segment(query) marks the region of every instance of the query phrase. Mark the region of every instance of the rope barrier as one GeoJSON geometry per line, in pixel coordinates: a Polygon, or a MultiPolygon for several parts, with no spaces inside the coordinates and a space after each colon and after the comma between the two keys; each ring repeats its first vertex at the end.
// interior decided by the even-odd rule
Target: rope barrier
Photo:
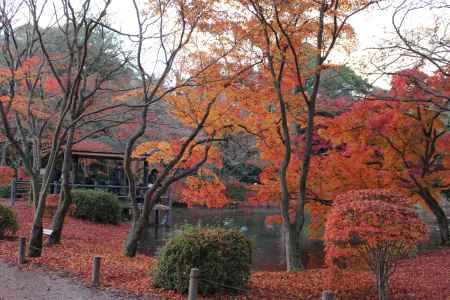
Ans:
{"type": "Polygon", "coordinates": [[[259,293],[254,293],[258,291],[263,291],[264,296],[265,295],[269,294],[271,296],[275,296],[275,297],[280,299],[295,300],[303,300],[293,295],[289,295],[277,293],[270,290],[264,289],[256,289],[252,290],[233,286],[221,283],[200,277],[199,280],[201,282],[205,282],[219,286],[223,287],[227,289],[236,291],[243,294],[246,294],[247,298],[250,294],[261,294],[259,293]]]}

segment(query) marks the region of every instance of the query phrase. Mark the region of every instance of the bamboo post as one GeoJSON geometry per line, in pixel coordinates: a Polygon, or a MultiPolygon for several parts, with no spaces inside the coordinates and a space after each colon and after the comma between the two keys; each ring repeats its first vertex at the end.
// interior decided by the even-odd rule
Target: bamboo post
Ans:
{"type": "Polygon", "coordinates": [[[101,261],[101,257],[97,256],[96,255],[93,259],[92,279],[92,286],[100,286],[100,271],[101,261]]]}
{"type": "Polygon", "coordinates": [[[18,257],[18,264],[20,265],[25,264],[26,260],[25,256],[26,246],[26,238],[24,237],[20,237],[19,240],[18,257]]]}
{"type": "Polygon", "coordinates": [[[188,295],[188,300],[197,300],[198,288],[199,268],[192,268],[190,274],[189,286],[188,295]]]}
{"type": "Polygon", "coordinates": [[[322,292],[322,300],[334,300],[336,299],[334,293],[328,290],[326,290],[322,292]]]}

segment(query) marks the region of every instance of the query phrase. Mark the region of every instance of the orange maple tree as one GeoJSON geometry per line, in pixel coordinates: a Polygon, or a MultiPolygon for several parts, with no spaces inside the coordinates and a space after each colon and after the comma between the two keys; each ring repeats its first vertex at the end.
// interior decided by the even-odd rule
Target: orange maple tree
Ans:
{"type": "Polygon", "coordinates": [[[354,45],[354,34],[352,28],[347,23],[348,18],[369,6],[372,1],[304,1],[300,3],[293,1],[237,1],[225,1],[234,8],[233,13],[228,22],[236,25],[233,29],[233,36],[238,40],[245,41],[239,62],[261,60],[257,67],[239,84],[237,96],[244,111],[237,123],[247,132],[256,136],[262,159],[269,162],[271,170],[263,175],[261,189],[272,192],[268,198],[277,202],[281,210],[283,233],[285,237],[287,270],[291,271],[302,266],[299,255],[301,245],[299,239],[305,223],[305,210],[309,197],[307,188],[316,138],[317,105],[322,71],[335,67],[328,62],[329,54],[335,49],[348,50],[354,45]]]}
{"type": "Polygon", "coordinates": [[[197,205],[206,205],[210,207],[222,207],[230,201],[225,194],[225,186],[211,166],[219,169],[222,165],[217,144],[226,140],[225,134],[233,131],[233,117],[237,109],[233,102],[224,100],[233,96],[230,86],[238,74],[230,73],[229,77],[221,75],[222,70],[228,67],[223,64],[211,65],[201,78],[197,78],[195,87],[179,87],[176,93],[167,96],[162,100],[167,106],[170,115],[176,119],[184,131],[190,132],[188,136],[165,141],[150,141],[140,144],[133,152],[133,157],[141,157],[145,154],[148,155],[147,162],[168,171],[162,181],[169,181],[186,171],[192,169],[197,169],[184,179],[185,183],[182,187],[182,196],[181,200],[190,206],[197,205]],[[173,162],[174,165],[167,169],[173,162]]]}

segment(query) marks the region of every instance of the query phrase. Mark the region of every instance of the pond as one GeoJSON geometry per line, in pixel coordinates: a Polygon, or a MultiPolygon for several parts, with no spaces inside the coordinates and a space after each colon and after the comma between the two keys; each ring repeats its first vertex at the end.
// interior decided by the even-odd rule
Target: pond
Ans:
{"type": "MultiPolygon", "coordinates": [[[[243,232],[253,242],[253,269],[258,270],[273,271],[284,270],[285,266],[284,250],[281,235],[281,230],[280,225],[269,225],[265,223],[265,217],[279,213],[277,209],[258,208],[258,209],[248,208],[233,209],[177,208],[173,208],[173,227],[167,227],[161,226],[156,233],[154,228],[150,228],[146,231],[141,243],[139,251],[147,255],[155,255],[173,231],[178,229],[187,224],[193,225],[208,226],[237,229],[243,232]]],[[[305,250],[303,256],[308,268],[317,268],[322,266],[323,262],[323,247],[321,241],[313,241],[303,236],[303,242],[305,246],[305,250]]]]}
{"type": "MultiPolygon", "coordinates": [[[[231,228],[240,230],[253,242],[253,270],[264,271],[280,271],[285,269],[285,264],[284,249],[282,241],[280,225],[269,225],[265,223],[265,217],[278,214],[278,209],[256,208],[222,209],[190,208],[173,208],[173,226],[169,227],[161,226],[156,233],[155,228],[150,228],[145,232],[141,242],[139,252],[151,256],[156,255],[172,232],[187,224],[191,225],[212,226],[226,228],[231,228]]],[[[322,267],[324,263],[324,252],[323,243],[318,240],[310,240],[306,235],[302,237],[303,245],[306,245],[302,256],[307,268],[309,269],[322,267]]],[[[439,243],[439,236],[436,225],[430,226],[430,240],[419,248],[423,250],[436,247],[439,243]]],[[[433,218],[427,211],[420,210],[420,215],[426,222],[430,224],[434,223],[433,218]]]]}

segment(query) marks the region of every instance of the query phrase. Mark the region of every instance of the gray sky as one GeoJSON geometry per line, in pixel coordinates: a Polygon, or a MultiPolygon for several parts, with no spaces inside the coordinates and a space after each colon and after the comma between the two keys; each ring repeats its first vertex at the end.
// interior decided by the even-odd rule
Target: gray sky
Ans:
{"type": "MultiPolygon", "coordinates": [[[[357,46],[350,55],[341,53],[336,53],[332,56],[333,62],[350,64],[357,72],[362,74],[373,71],[367,65],[368,58],[374,53],[368,53],[367,49],[381,45],[384,39],[389,39],[393,34],[391,19],[394,7],[402,3],[411,4],[421,0],[389,0],[381,2],[384,3],[380,7],[376,7],[356,15],[350,19],[350,23],[353,27],[357,35],[358,42],[357,46]]],[[[131,33],[136,33],[137,29],[134,8],[131,0],[113,0],[109,10],[109,21],[117,28],[124,32],[131,33]]],[[[434,18],[437,14],[442,14],[439,16],[450,20],[450,14],[449,9],[445,10],[431,11],[422,9],[411,16],[405,23],[406,28],[413,29],[433,26],[434,18]]],[[[384,77],[376,81],[377,85],[387,88],[389,85],[389,78],[384,77]]],[[[429,0],[435,4],[440,3],[450,5],[450,0],[429,0]]],[[[149,64],[154,59],[155,55],[150,52],[146,57],[149,64]]],[[[373,81],[378,77],[373,75],[368,77],[369,81],[373,81]]],[[[104,1],[94,0],[94,4],[99,4],[104,1]]],[[[51,18],[51,13],[47,12],[48,18],[51,18]]],[[[138,0],[142,3],[148,0],[138,0]]],[[[60,1],[48,1],[57,3],[60,1]]]]}

